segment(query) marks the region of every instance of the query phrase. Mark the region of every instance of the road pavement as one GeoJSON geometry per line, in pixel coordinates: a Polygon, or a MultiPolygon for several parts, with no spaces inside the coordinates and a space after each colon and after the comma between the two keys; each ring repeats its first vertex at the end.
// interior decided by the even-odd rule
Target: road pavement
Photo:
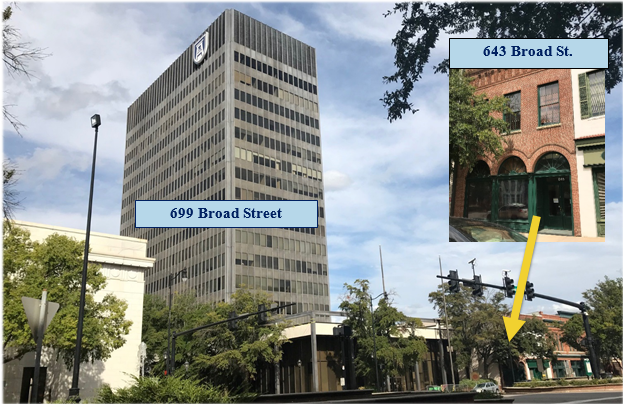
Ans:
{"type": "Polygon", "coordinates": [[[621,404],[623,401],[623,392],[581,392],[576,393],[545,393],[513,395],[504,395],[505,398],[513,398],[515,403],[546,403],[589,404],[608,404],[612,403],[621,404]]]}

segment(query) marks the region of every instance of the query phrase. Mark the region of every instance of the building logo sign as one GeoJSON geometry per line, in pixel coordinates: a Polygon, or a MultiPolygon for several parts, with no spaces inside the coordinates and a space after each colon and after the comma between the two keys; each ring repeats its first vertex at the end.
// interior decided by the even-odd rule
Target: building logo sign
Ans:
{"type": "Polygon", "coordinates": [[[203,61],[207,54],[208,40],[208,32],[206,31],[195,43],[193,47],[193,60],[195,64],[199,64],[203,61]]]}

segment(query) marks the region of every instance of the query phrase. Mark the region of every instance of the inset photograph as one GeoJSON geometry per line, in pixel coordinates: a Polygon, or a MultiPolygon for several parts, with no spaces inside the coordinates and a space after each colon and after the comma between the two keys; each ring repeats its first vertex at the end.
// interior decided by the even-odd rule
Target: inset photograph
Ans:
{"type": "Polygon", "coordinates": [[[452,69],[450,73],[449,105],[450,113],[449,161],[450,165],[450,242],[526,241],[532,216],[541,216],[538,241],[605,241],[605,70],[575,69],[452,69]]]}

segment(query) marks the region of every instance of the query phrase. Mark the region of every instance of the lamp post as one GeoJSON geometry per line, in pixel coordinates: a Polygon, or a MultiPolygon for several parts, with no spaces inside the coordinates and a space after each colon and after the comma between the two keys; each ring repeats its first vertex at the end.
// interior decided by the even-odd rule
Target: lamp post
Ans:
{"type": "Polygon", "coordinates": [[[175,359],[171,354],[171,320],[172,300],[173,296],[172,287],[177,278],[181,276],[183,282],[187,281],[187,269],[183,269],[174,274],[170,273],[168,278],[169,298],[168,328],[167,354],[168,359],[166,362],[166,366],[167,376],[171,375],[171,361],[174,361],[175,359]]]}
{"type": "Polygon", "coordinates": [[[384,292],[373,298],[371,295],[368,295],[370,299],[371,317],[373,337],[374,347],[375,374],[376,378],[376,387],[377,391],[380,388],[379,373],[376,344],[376,335],[374,322],[374,316],[373,301],[377,299],[382,296],[385,296],[385,292],[384,292]]]}
{"type": "Polygon", "coordinates": [[[93,158],[87,218],[87,224],[85,238],[85,245],[83,261],[83,267],[81,285],[81,290],[77,331],[77,337],[74,358],[73,374],[71,387],[69,390],[69,396],[77,402],[81,401],[79,395],[80,390],[78,386],[79,382],[80,362],[83,331],[87,274],[90,233],[94,184],[94,178],[95,172],[98,129],[101,124],[100,114],[96,114],[91,117],[91,125],[95,130],[93,158]]]}

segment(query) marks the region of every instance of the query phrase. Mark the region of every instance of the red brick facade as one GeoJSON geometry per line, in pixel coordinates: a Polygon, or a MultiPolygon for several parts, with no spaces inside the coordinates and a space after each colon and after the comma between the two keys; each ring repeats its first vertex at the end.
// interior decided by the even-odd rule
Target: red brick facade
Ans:
{"type": "MultiPolygon", "coordinates": [[[[466,73],[475,79],[472,83],[476,88],[478,93],[483,93],[491,98],[521,91],[521,130],[502,136],[506,143],[505,154],[495,162],[488,157],[481,158],[489,165],[491,175],[497,175],[500,164],[510,156],[519,157],[524,163],[528,173],[533,173],[537,161],[548,152],[557,152],[563,155],[568,161],[571,173],[570,178],[572,201],[574,236],[581,236],[578,184],[577,177],[576,150],[574,138],[572,87],[570,70],[566,69],[471,69],[466,73]],[[559,82],[560,123],[539,127],[538,87],[552,82],[559,82]]],[[[462,217],[464,212],[467,169],[459,169],[456,187],[454,216],[462,217]]]]}

